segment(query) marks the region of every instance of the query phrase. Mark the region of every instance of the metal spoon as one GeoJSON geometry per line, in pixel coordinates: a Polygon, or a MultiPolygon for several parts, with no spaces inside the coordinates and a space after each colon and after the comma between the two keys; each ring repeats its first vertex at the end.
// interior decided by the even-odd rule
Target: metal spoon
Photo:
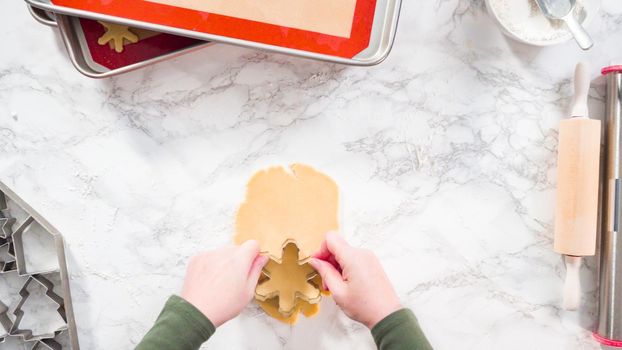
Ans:
{"type": "Polygon", "coordinates": [[[593,42],[590,36],[576,18],[573,13],[576,5],[576,0],[536,0],[537,3],[544,15],[550,19],[563,20],[573,35],[577,43],[583,50],[587,50],[593,46],[593,42]]]}

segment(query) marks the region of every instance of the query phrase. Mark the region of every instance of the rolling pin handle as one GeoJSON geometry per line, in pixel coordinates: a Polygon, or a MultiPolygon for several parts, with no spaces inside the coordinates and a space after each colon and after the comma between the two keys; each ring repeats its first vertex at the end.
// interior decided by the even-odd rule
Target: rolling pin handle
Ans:
{"type": "Polygon", "coordinates": [[[566,276],[563,293],[563,308],[567,310],[575,310],[579,308],[581,294],[580,279],[580,275],[581,257],[576,256],[564,255],[564,257],[566,268],[566,276]]]}
{"type": "Polygon", "coordinates": [[[571,106],[571,117],[588,117],[588,105],[587,105],[589,90],[591,82],[589,68],[589,64],[585,62],[580,62],[576,65],[574,77],[574,97],[571,106]]]}

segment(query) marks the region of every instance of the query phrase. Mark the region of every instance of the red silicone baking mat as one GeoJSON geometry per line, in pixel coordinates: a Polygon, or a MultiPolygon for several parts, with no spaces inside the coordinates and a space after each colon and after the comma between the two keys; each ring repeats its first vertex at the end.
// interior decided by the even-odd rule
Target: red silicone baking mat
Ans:
{"type": "Polygon", "coordinates": [[[163,33],[158,33],[134,43],[124,45],[123,52],[119,53],[112,49],[107,45],[102,45],[98,44],[98,40],[105,32],[104,27],[96,21],[88,19],[80,18],[80,24],[92,61],[104,67],[112,70],[124,67],[185,49],[205,42],[200,40],[163,33]]]}
{"type": "Polygon", "coordinates": [[[346,58],[352,58],[369,46],[370,37],[374,19],[376,0],[357,0],[355,6],[351,32],[349,37],[343,37],[287,27],[194,10],[142,0],[51,0],[54,4],[67,7],[151,23],[227,37],[311,52],[346,58]]]}

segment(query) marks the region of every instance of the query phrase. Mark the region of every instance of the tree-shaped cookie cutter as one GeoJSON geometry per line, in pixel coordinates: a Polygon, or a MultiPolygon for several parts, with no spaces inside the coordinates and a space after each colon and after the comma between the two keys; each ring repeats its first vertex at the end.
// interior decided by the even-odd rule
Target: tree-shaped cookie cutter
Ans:
{"type": "Polygon", "coordinates": [[[1,301],[0,302],[0,344],[7,337],[8,337],[10,332],[13,325],[13,323],[9,317],[8,318],[9,307],[6,305],[1,301]]]}
{"type": "Polygon", "coordinates": [[[39,341],[45,339],[52,339],[67,329],[67,317],[66,315],[64,299],[54,292],[54,284],[42,275],[31,275],[24,284],[19,292],[20,299],[18,303],[12,311],[12,313],[15,317],[9,333],[9,335],[21,337],[24,341],[39,341]],[[45,295],[57,305],[57,311],[65,323],[65,324],[58,329],[50,333],[40,334],[33,334],[33,331],[28,329],[20,329],[20,324],[25,314],[22,308],[24,304],[28,299],[30,295],[28,289],[29,285],[34,282],[45,288],[45,295]]]}
{"type": "MultiPolygon", "coordinates": [[[[284,316],[289,318],[296,308],[295,300],[298,299],[304,300],[310,304],[315,304],[321,302],[321,291],[311,281],[317,276],[317,272],[310,266],[306,260],[302,261],[298,259],[299,250],[294,240],[286,240],[283,246],[283,254],[280,261],[271,258],[262,272],[265,277],[259,284],[256,289],[255,296],[256,300],[265,301],[279,296],[279,312],[284,316]],[[278,268],[288,261],[285,256],[285,249],[295,249],[287,247],[295,246],[296,252],[296,269],[300,269],[301,272],[306,274],[303,278],[306,283],[298,290],[294,291],[294,295],[288,297],[288,302],[284,303],[282,299],[282,290],[274,289],[269,285],[272,278],[271,269],[278,268]]],[[[295,276],[288,276],[288,278],[295,278],[295,276]]]]}
{"type": "Polygon", "coordinates": [[[8,337],[17,337],[27,344],[32,344],[29,350],[63,350],[63,346],[55,339],[62,333],[67,333],[69,349],[74,350],[79,350],[75,317],[73,313],[64,244],[61,234],[44,218],[5,185],[0,181],[0,246],[8,246],[8,256],[16,260],[0,262],[0,278],[3,278],[2,272],[14,273],[28,278],[18,293],[19,301],[15,306],[10,308],[0,300],[0,325],[4,330],[0,329],[0,344],[8,337]],[[30,295],[28,288],[34,282],[45,289],[45,297],[58,306],[56,311],[64,323],[59,329],[43,334],[35,334],[32,330],[20,328],[20,324],[26,313],[21,309],[30,295]],[[36,223],[53,238],[58,267],[49,271],[28,271],[26,265],[26,253],[24,249],[22,238],[28,227],[36,223]],[[20,223],[18,228],[13,231],[13,227],[17,220],[13,219],[7,204],[8,200],[12,202],[27,214],[26,218],[20,223]],[[54,274],[60,277],[60,282],[55,284],[45,275],[54,274]]]}

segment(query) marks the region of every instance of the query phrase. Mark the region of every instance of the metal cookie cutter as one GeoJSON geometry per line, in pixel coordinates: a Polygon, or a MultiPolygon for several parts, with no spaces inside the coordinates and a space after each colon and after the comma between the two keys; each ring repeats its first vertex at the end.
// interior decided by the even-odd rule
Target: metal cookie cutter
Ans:
{"type": "Polygon", "coordinates": [[[12,271],[16,269],[15,254],[12,239],[12,227],[15,222],[14,218],[9,217],[7,203],[4,195],[0,195],[0,250],[7,249],[7,257],[4,261],[0,258],[0,273],[12,271]]]}
{"type": "Polygon", "coordinates": [[[20,336],[25,341],[37,341],[45,339],[52,339],[67,329],[67,324],[64,325],[55,331],[47,334],[33,334],[33,331],[28,329],[20,329],[19,327],[25,313],[22,309],[23,305],[28,299],[30,295],[28,288],[33,281],[39,283],[46,290],[45,294],[50,299],[57,305],[58,305],[57,312],[66,323],[67,321],[64,303],[64,299],[53,291],[54,287],[53,283],[42,275],[31,275],[19,291],[20,300],[11,313],[16,317],[9,332],[9,335],[14,336],[20,336]]]}
{"type": "Polygon", "coordinates": [[[15,271],[16,269],[15,252],[13,243],[10,236],[5,238],[0,237],[0,249],[7,249],[7,257],[5,261],[0,260],[0,273],[10,272],[11,271],[15,271]]]}
{"type": "Polygon", "coordinates": [[[61,350],[66,349],[79,350],[75,318],[73,312],[63,239],[59,232],[46,220],[5,185],[0,181],[0,249],[7,249],[8,255],[7,261],[0,261],[0,279],[5,278],[2,273],[14,273],[27,278],[17,294],[19,298],[17,304],[13,306],[7,306],[5,301],[0,300],[0,346],[8,338],[13,338],[27,346],[31,350],[61,350]],[[57,305],[56,311],[64,323],[58,329],[40,334],[35,334],[33,330],[19,328],[22,321],[27,312],[22,308],[31,295],[29,289],[30,285],[37,285],[45,290],[45,297],[57,305]],[[29,255],[24,248],[23,236],[28,233],[28,228],[35,224],[53,239],[56,258],[57,268],[47,271],[28,271],[25,257],[29,255]],[[25,219],[18,223],[11,213],[13,208],[24,213],[25,219]],[[67,334],[68,340],[65,347],[58,341],[61,334],[67,334]],[[15,223],[20,226],[13,231],[15,223]],[[56,277],[53,282],[49,277],[56,277]]]}
{"type": "MultiPolygon", "coordinates": [[[[297,300],[303,300],[310,304],[318,304],[321,300],[321,290],[310,282],[319,274],[308,264],[308,261],[300,261],[298,258],[299,249],[294,240],[286,240],[283,245],[283,255],[280,263],[271,259],[263,270],[262,273],[264,277],[259,283],[255,291],[255,298],[260,301],[264,301],[278,297],[279,299],[279,311],[283,316],[288,317],[292,315],[296,310],[297,300]],[[285,270],[289,274],[292,272],[290,267],[284,267],[288,264],[296,264],[297,273],[306,273],[302,279],[307,283],[302,289],[296,290],[292,295],[286,296],[287,303],[283,304],[281,298],[283,298],[281,289],[275,289],[275,286],[270,284],[272,277],[272,269],[277,270],[285,270]],[[296,256],[286,257],[286,254],[294,254],[296,256]]],[[[283,271],[279,274],[283,275],[283,271]]]]}
{"type": "Polygon", "coordinates": [[[0,327],[2,327],[0,330],[0,343],[2,343],[3,342],[5,338],[9,336],[9,333],[13,325],[13,323],[9,317],[8,318],[8,313],[9,309],[1,300],[0,303],[0,327]]]}

